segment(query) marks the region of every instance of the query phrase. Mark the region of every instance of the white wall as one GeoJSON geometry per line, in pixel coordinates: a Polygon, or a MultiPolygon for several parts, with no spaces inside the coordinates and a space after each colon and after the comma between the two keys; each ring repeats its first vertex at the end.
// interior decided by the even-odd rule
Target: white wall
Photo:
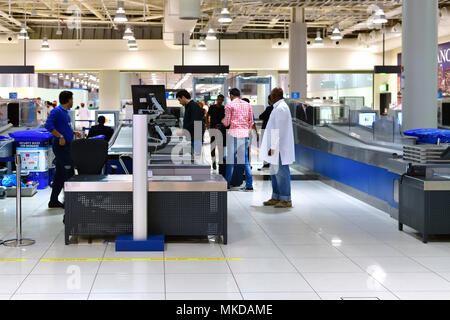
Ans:
{"type": "MultiPolygon", "coordinates": [[[[27,59],[28,63],[35,66],[37,71],[66,70],[125,70],[134,71],[155,70],[168,71],[173,70],[173,66],[181,63],[181,48],[173,49],[166,46],[162,40],[138,40],[139,51],[128,51],[126,41],[122,40],[83,40],[79,46],[72,40],[49,40],[51,51],[40,51],[41,40],[28,40],[27,45],[27,59]]],[[[256,70],[288,70],[289,59],[287,48],[272,48],[272,40],[222,40],[222,64],[230,64],[230,69],[235,71],[256,70]]],[[[308,70],[371,70],[375,64],[381,63],[381,56],[368,49],[358,48],[355,44],[353,49],[348,46],[341,48],[308,48],[308,70]]],[[[218,64],[218,48],[217,41],[207,41],[208,51],[198,51],[191,48],[185,48],[185,64],[218,64]]],[[[22,64],[23,44],[21,40],[16,44],[0,44],[0,59],[4,65],[22,64]]]]}
{"type": "MultiPolygon", "coordinates": [[[[18,99],[30,98],[28,99],[36,98],[40,98],[44,101],[58,101],[59,97],[59,93],[66,89],[51,89],[32,87],[0,87],[0,97],[4,98],[8,98],[10,92],[18,92],[18,99]]],[[[74,102],[73,104],[74,108],[84,102],[87,107],[88,98],[88,94],[87,90],[81,89],[71,89],[74,95],[74,102]]]]}

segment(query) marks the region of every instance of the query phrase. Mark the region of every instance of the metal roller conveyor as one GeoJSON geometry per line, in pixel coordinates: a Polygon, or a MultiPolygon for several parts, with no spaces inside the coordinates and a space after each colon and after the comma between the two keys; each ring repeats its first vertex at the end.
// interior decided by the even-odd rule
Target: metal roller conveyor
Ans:
{"type": "MultiPolygon", "coordinates": [[[[192,163],[191,155],[184,155],[177,151],[174,159],[172,156],[172,149],[176,146],[179,151],[190,150],[190,142],[183,137],[178,136],[171,134],[179,128],[171,128],[158,126],[148,125],[153,127],[149,128],[148,149],[150,154],[149,159],[149,169],[156,175],[163,175],[206,174],[210,174],[210,165],[206,163],[192,163]]],[[[120,124],[110,143],[109,152],[109,156],[118,160],[124,172],[129,173],[124,162],[125,158],[132,159],[133,152],[132,145],[133,129],[131,125],[125,124],[120,124]]]]}

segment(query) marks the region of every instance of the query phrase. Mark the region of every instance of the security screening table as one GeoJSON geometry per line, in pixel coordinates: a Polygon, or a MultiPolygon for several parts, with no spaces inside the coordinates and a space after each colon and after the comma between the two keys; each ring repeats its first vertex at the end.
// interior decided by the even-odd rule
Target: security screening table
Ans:
{"type": "Polygon", "coordinates": [[[85,175],[75,176],[65,183],[65,243],[69,245],[70,235],[92,236],[97,235],[116,235],[116,250],[133,251],[164,250],[164,235],[203,236],[223,236],[223,242],[227,243],[227,183],[220,175],[149,176],[148,165],[147,139],[141,137],[147,137],[147,119],[145,115],[133,115],[133,175],[111,175],[107,176],[85,175]],[[153,234],[158,236],[147,236],[153,234]]]}

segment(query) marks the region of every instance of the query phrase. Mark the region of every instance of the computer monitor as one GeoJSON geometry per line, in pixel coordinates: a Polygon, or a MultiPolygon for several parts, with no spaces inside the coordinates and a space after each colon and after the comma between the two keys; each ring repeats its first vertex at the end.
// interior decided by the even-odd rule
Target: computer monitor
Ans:
{"type": "Polygon", "coordinates": [[[154,101],[152,101],[152,97],[154,97],[160,106],[166,111],[167,105],[166,100],[165,85],[132,85],[132,95],[134,114],[139,114],[139,110],[151,108],[154,104],[154,101]]]}
{"type": "Polygon", "coordinates": [[[377,113],[375,112],[362,112],[364,113],[359,113],[359,120],[358,122],[360,126],[367,127],[372,127],[374,122],[376,121],[377,113]]]}
{"type": "Polygon", "coordinates": [[[113,128],[114,129],[117,127],[119,119],[119,112],[117,111],[108,111],[100,110],[95,112],[95,119],[97,122],[98,118],[98,117],[103,116],[105,117],[105,126],[108,126],[113,128]]]}

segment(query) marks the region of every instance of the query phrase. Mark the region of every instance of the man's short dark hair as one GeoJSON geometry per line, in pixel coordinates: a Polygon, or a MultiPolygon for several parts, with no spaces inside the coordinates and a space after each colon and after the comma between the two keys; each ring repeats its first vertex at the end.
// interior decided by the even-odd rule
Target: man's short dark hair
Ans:
{"type": "Polygon", "coordinates": [[[182,89],[178,91],[176,95],[176,98],[180,98],[185,97],[187,99],[191,99],[191,95],[187,90],[183,89],[182,89]]]}
{"type": "Polygon", "coordinates": [[[225,98],[226,97],[222,94],[219,94],[218,96],[218,100],[220,98],[224,100],[225,98]]]}
{"type": "Polygon", "coordinates": [[[283,99],[284,97],[284,93],[282,89],[280,88],[274,88],[271,93],[272,100],[273,99],[283,99]]]}
{"type": "Polygon", "coordinates": [[[241,93],[239,89],[235,88],[234,88],[230,90],[229,93],[229,94],[234,96],[236,97],[240,97],[241,95],[241,93]]]}
{"type": "Polygon", "coordinates": [[[67,104],[72,97],[73,99],[73,93],[70,91],[62,91],[59,95],[59,101],[61,105],[67,104]]]}
{"type": "Polygon", "coordinates": [[[104,124],[106,120],[104,116],[99,116],[97,120],[99,124],[104,124]]]}
{"type": "Polygon", "coordinates": [[[242,98],[242,100],[248,103],[250,103],[250,100],[247,98],[242,98]]]}

